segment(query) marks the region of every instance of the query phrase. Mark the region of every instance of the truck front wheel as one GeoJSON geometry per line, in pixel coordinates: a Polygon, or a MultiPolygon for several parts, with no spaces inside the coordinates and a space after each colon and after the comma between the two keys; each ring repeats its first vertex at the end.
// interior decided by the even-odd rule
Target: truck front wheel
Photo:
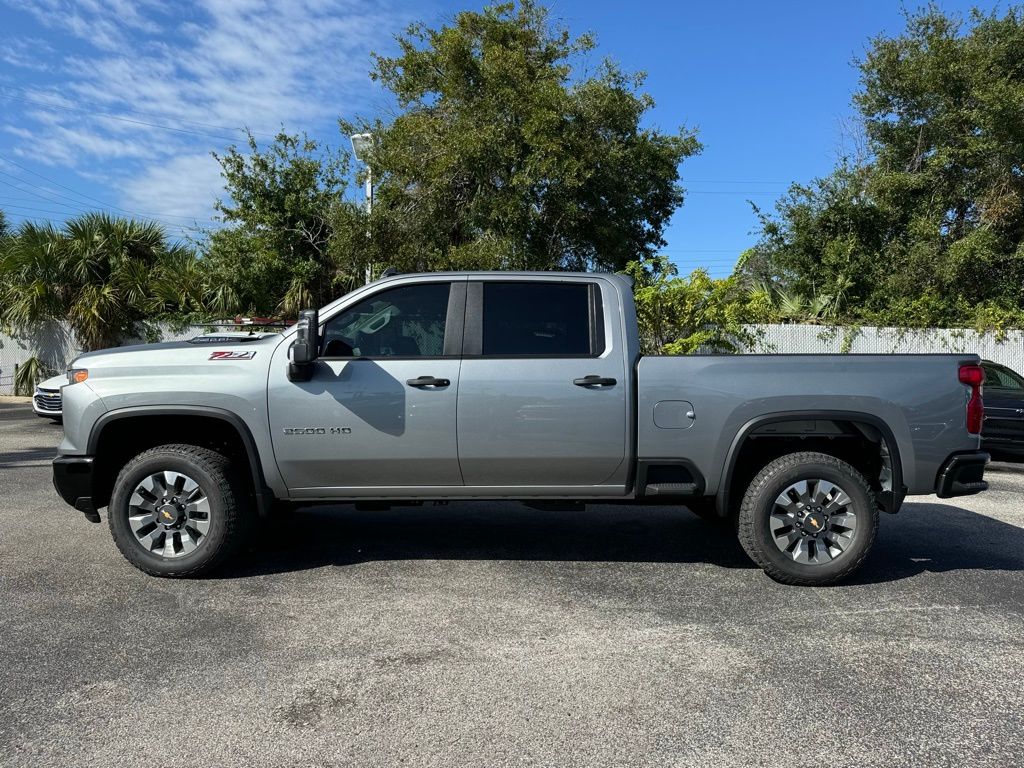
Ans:
{"type": "Polygon", "coordinates": [[[826,454],[805,452],[786,455],[772,461],[755,476],[746,491],[739,511],[738,524],[739,539],[745,551],[772,579],[788,584],[814,586],[834,584],[855,571],[866,557],[874,541],[878,523],[878,511],[873,491],[864,476],[848,463],[826,454]]]}
{"type": "Polygon", "coordinates": [[[237,547],[244,523],[248,495],[226,457],[209,449],[187,444],[174,444],[155,447],[140,454],[126,464],[115,481],[108,510],[109,525],[116,545],[127,560],[141,570],[152,575],[166,577],[186,577],[202,575],[222,563],[237,547]]]}

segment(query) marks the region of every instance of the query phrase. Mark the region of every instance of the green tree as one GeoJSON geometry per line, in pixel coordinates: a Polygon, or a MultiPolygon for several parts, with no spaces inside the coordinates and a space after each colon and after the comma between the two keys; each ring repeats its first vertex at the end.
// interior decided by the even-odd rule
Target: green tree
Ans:
{"type": "Polygon", "coordinates": [[[355,207],[340,201],[348,180],[348,157],[326,149],[311,139],[281,132],[269,146],[262,149],[250,134],[246,153],[232,146],[223,154],[213,154],[221,166],[227,197],[215,203],[221,219],[229,226],[211,232],[206,243],[203,264],[209,289],[208,302],[213,311],[225,314],[243,312],[272,315],[279,312],[292,317],[305,307],[322,305],[336,297],[338,287],[351,281],[351,269],[344,255],[331,246],[335,222],[348,222],[333,209],[355,207]]]}
{"type": "Polygon", "coordinates": [[[757,333],[747,328],[749,324],[768,322],[773,316],[771,300],[765,291],[747,289],[738,276],[715,280],[703,269],[696,270],[688,277],[679,277],[675,266],[663,255],[644,262],[630,262],[624,272],[634,279],[634,293],[643,352],[650,354],[689,354],[700,351],[733,353],[756,346],[759,341],[757,333]]]}
{"type": "MultiPolygon", "coordinates": [[[[673,135],[641,125],[654,100],[640,91],[644,76],[627,74],[607,60],[589,77],[579,66],[596,45],[589,34],[572,40],[568,32],[552,25],[546,9],[529,0],[459,13],[451,24],[433,30],[417,23],[397,38],[401,53],[394,57],[376,56],[372,77],[394,94],[401,112],[392,121],[341,122],[344,133],[370,131],[375,137],[371,161],[377,188],[369,242],[376,259],[404,269],[471,268],[520,269],[622,269],[629,261],[652,256],[663,243],[662,230],[684,197],[678,180],[681,161],[701,150],[694,133],[684,128],[673,135]]],[[[347,228],[352,237],[360,228],[347,228]]]]}
{"type": "Polygon", "coordinates": [[[1001,15],[972,12],[966,24],[931,6],[907,16],[905,32],[895,37],[875,37],[860,65],[862,85],[853,98],[862,122],[868,153],[860,162],[844,161],[832,174],[809,185],[795,185],[777,205],[774,215],[762,215],[762,239],[743,264],[744,273],[804,297],[827,295],[837,300],[843,320],[912,326],[965,324],[979,327],[1020,324],[1024,317],[1024,124],[1019,118],[1024,101],[1024,12],[1015,6],[1001,15]]]}
{"type": "Polygon", "coordinates": [[[201,311],[201,285],[182,280],[182,270],[195,261],[195,256],[186,246],[169,244],[163,229],[156,224],[112,217],[102,213],[90,213],[69,221],[60,230],[50,224],[40,225],[26,221],[9,239],[0,259],[0,323],[23,335],[31,335],[35,326],[44,321],[67,320],[81,348],[92,350],[118,345],[127,337],[146,334],[150,322],[166,316],[201,311]]]}

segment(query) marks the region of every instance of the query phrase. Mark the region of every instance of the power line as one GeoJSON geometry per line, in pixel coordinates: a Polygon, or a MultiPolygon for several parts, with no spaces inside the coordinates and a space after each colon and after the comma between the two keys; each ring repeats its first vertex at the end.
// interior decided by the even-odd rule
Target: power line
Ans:
{"type": "MultiPolygon", "coordinates": [[[[86,213],[97,208],[96,206],[89,207],[84,202],[56,193],[41,194],[29,189],[25,189],[0,178],[0,183],[15,190],[34,197],[45,203],[70,209],[71,213],[86,213]],[[63,201],[70,201],[73,205],[63,201]]],[[[141,213],[136,213],[132,216],[149,219],[170,227],[187,227],[188,225],[174,223],[151,217],[141,213]]],[[[26,181],[0,171],[0,173],[15,179],[21,183],[30,184],[26,181]]],[[[107,208],[98,208],[108,212],[107,208]]],[[[21,198],[16,202],[24,202],[21,198]]]]}
{"type": "MultiPolygon", "coordinates": [[[[198,121],[176,118],[181,123],[223,131],[231,131],[248,132],[256,136],[263,136],[269,138],[275,138],[277,134],[273,132],[252,130],[245,127],[216,125],[198,121]]],[[[55,105],[50,102],[31,102],[49,106],[54,106],[68,110],[75,109],[86,112],[93,112],[107,116],[120,116],[115,113],[107,112],[94,106],[90,109],[86,109],[87,104],[80,101],[76,102],[60,93],[53,93],[56,97],[79,104],[79,107],[71,107],[55,105]]],[[[24,95],[20,97],[11,97],[21,100],[29,101],[29,97],[33,96],[34,92],[28,89],[15,86],[4,85],[0,88],[11,91],[17,91],[24,95]]],[[[150,113],[132,109],[122,108],[120,112],[147,117],[163,118],[167,116],[157,113],[150,113]]]]}
{"type": "Polygon", "coordinates": [[[715,179],[697,179],[684,177],[680,180],[684,183],[700,183],[723,184],[750,184],[773,185],[788,185],[793,182],[785,181],[757,180],[737,180],[715,179]]]}
{"type": "MultiPolygon", "coordinates": [[[[11,164],[38,177],[43,180],[69,191],[83,199],[78,199],[53,191],[34,183],[1,170],[0,174],[44,193],[33,192],[0,179],[0,182],[27,194],[33,195],[52,203],[58,203],[60,199],[69,201],[77,206],[98,205],[107,210],[115,210],[133,216],[149,218],[171,226],[171,222],[163,221],[161,217],[185,219],[194,223],[198,222],[197,217],[176,214],[133,211],[116,206],[72,189],[52,180],[0,155],[0,160],[11,164]]],[[[208,223],[215,223],[213,219],[207,219],[208,223]]]]}
{"type": "MultiPolygon", "coordinates": [[[[185,227],[178,225],[174,225],[168,227],[167,236],[172,240],[176,240],[180,241],[189,239],[198,231],[193,228],[185,227]]],[[[7,208],[3,208],[4,212],[11,220],[19,220],[14,223],[23,224],[29,222],[36,221],[38,217],[14,211],[8,212],[7,208]]],[[[37,210],[35,209],[25,209],[28,210],[37,210]]],[[[40,212],[47,213],[45,210],[40,212]]]]}
{"type": "MultiPolygon", "coordinates": [[[[41,179],[42,180],[66,190],[78,197],[109,207],[116,208],[116,206],[111,206],[101,200],[79,192],[18,163],[3,155],[0,155],[0,161],[12,165],[41,179]]],[[[31,186],[38,186],[29,182],[23,181],[31,186]]],[[[14,178],[19,178],[10,174],[4,174],[14,178]]],[[[61,197],[66,197],[58,194],[54,193],[61,197]]],[[[36,188],[43,189],[41,187],[36,188]]]]}
{"type": "Polygon", "coordinates": [[[661,251],[695,253],[739,253],[746,249],[741,247],[740,248],[722,249],[707,249],[685,248],[662,248],[661,251]]]}
{"type": "MultiPolygon", "coordinates": [[[[72,210],[56,210],[7,203],[0,205],[0,209],[5,212],[14,209],[15,213],[11,214],[27,218],[32,218],[16,211],[26,211],[54,216],[66,216],[70,214],[83,214],[89,212],[84,210],[77,210],[65,204],[50,200],[51,205],[62,206],[72,210]]],[[[153,223],[159,224],[169,230],[176,230],[180,232],[199,232],[203,228],[182,224],[177,224],[151,219],[153,223]]]]}
{"type": "MultiPolygon", "coordinates": [[[[240,137],[230,137],[185,129],[146,121],[136,120],[100,110],[90,110],[51,103],[4,93],[0,93],[0,98],[20,101],[44,108],[60,110],[103,117],[128,123],[145,126],[162,130],[211,138],[231,142],[237,142],[240,137]]],[[[233,130],[244,131],[244,129],[231,129],[233,130]]]]}
{"type": "Polygon", "coordinates": [[[697,190],[689,189],[684,187],[684,194],[689,195],[695,194],[714,195],[733,195],[746,196],[750,195],[763,196],[778,196],[778,192],[767,191],[745,190],[697,190]]]}

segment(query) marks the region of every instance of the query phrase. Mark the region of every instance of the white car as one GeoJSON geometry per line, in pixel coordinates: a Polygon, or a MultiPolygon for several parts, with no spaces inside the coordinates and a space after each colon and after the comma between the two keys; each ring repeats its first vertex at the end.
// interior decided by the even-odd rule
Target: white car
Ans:
{"type": "Polygon", "coordinates": [[[61,387],[68,383],[67,375],[63,374],[46,380],[36,386],[32,402],[34,412],[39,416],[52,419],[58,422],[62,421],[62,406],[61,387]]]}

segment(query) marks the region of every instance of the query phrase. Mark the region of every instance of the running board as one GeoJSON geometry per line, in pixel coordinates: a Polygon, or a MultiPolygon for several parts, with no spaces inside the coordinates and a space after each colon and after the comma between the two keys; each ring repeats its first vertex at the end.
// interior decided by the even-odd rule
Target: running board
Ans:
{"type": "Polygon", "coordinates": [[[654,484],[647,484],[644,489],[644,496],[693,496],[698,494],[698,485],[695,483],[658,483],[654,484]]]}

